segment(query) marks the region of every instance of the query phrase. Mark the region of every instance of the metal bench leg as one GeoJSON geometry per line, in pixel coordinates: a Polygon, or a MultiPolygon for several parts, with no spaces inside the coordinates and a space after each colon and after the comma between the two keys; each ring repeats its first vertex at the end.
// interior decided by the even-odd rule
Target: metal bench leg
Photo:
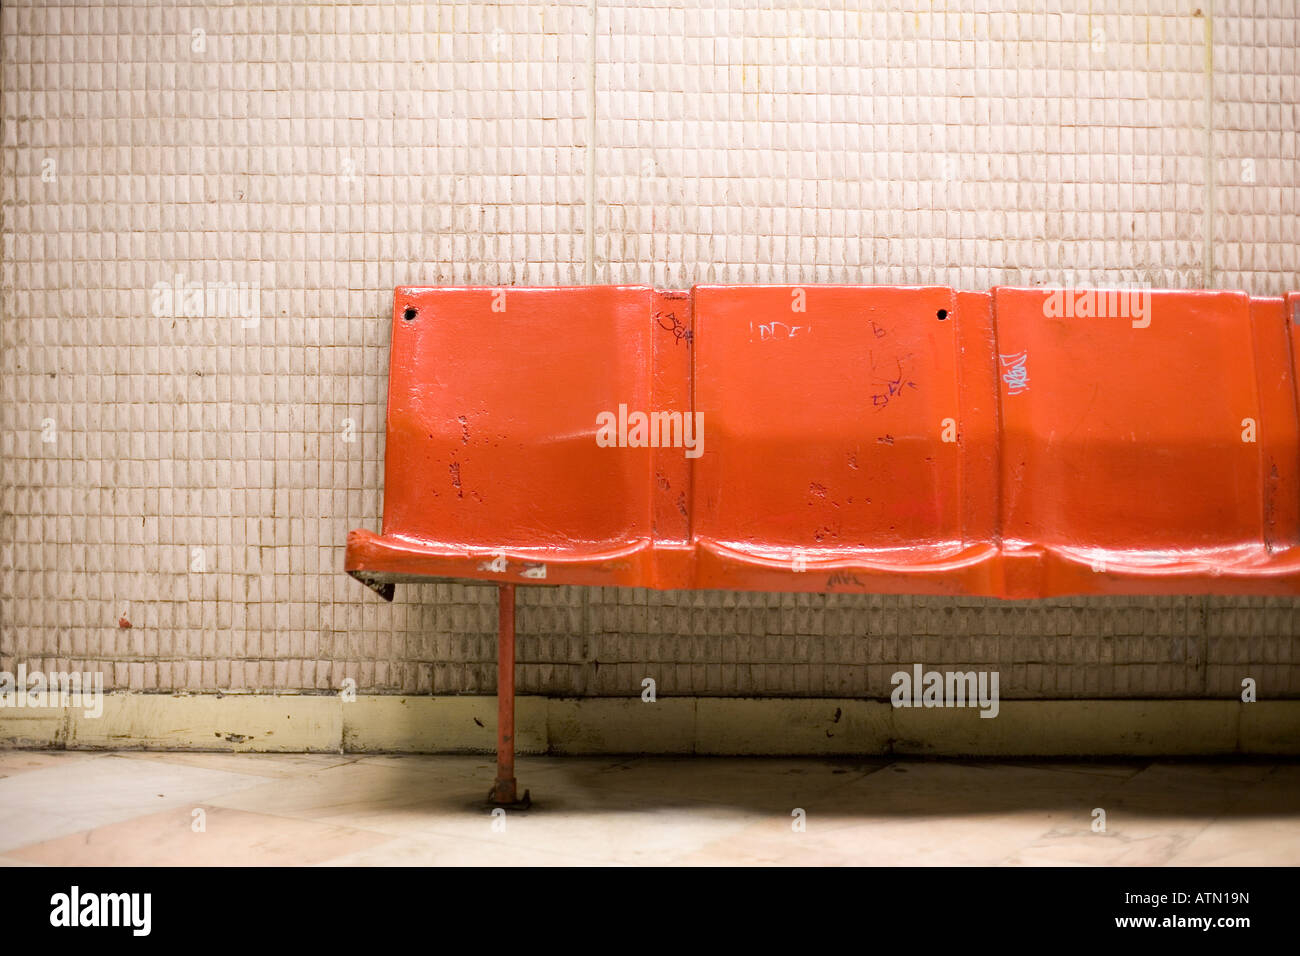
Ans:
{"type": "Polygon", "coordinates": [[[515,585],[502,583],[498,586],[499,606],[498,626],[499,636],[498,684],[497,688],[498,706],[497,775],[488,797],[489,804],[527,810],[531,803],[529,791],[525,791],[522,800],[517,796],[517,785],[514,773],[515,635],[515,585]]]}

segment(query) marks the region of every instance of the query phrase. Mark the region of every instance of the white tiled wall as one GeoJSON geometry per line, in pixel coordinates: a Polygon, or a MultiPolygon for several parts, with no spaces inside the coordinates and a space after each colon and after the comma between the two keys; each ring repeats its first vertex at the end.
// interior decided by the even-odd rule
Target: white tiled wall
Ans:
{"type": "MultiPolygon", "coordinates": [[[[339,571],[347,529],[379,526],[390,291],[400,283],[939,282],[977,290],[1001,283],[1142,281],[1172,287],[1240,287],[1261,295],[1300,289],[1297,9],[1289,0],[1066,0],[1055,15],[1026,0],[716,3],[37,4],[6,0],[1,11],[0,212],[0,667],[105,667],[111,686],[150,690],[320,689],[354,678],[362,690],[480,692],[493,690],[495,602],[481,586],[408,586],[387,606],[339,571]],[[156,285],[201,282],[212,301],[168,303],[156,285]]],[[[1031,605],[962,600],[542,589],[521,596],[521,690],[571,694],[634,694],[653,675],[662,693],[882,695],[899,661],[998,666],[1005,696],[1190,696],[1234,693],[1243,674],[1259,679],[1262,693],[1300,694],[1300,602],[1241,599],[1080,600],[1031,605]]]]}

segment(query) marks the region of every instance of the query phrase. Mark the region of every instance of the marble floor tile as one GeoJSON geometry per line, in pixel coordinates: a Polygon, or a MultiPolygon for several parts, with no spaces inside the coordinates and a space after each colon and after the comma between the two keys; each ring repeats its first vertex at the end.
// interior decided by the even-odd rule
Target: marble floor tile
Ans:
{"type": "Polygon", "coordinates": [[[194,806],[212,796],[266,783],[265,777],[202,767],[135,760],[112,754],[101,754],[85,760],[62,761],[0,779],[0,852],[6,853],[12,849],[178,806],[194,806]]]}
{"type": "Polygon", "coordinates": [[[374,847],[389,838],[379,834],[299,820],[207,806],[176,808],[115,823],[11,851],[10,857],[38,864],[62,866],[286,866],[309,865],[374,847]]]}
{"type": "Polygon", "coordinates": [[[94,758],[100,754],[89,752],[0,750],[0,778],[11,777],[21,773],[53,767],[65,767],[78,762],[94,758]]]}
{"type": "Polygon", "coordinates": [[[209,753],[178,751],[131,751],[118,753],[121,757],[217,770],[221,770],[274,778],[293,776],[354,762],[359,759],[356,755],[334,754],[302,754],[286,753],[264,754],[238,753],[209,753]]]}
{"type": "Polygon", "coordinates": [[[475,839],[429,836],[384,837],[385,843],[328,860],[318,865],[343,867],[404,866],[590,866],[608,861],[556,851],[523,846],[501,835],[495,835],[491,838],[475,839]]]}
{"type": "MultiPolygon", "coordinates": [[[[591,786],[583,781],[618,762],[609,758],[547,758],[519,764],[521,784],[531,783],[540,790],[534,811],[507,811],[495,817],[484,801],[494,765],[479,758],[434,757],[368,760],[229,794],[215,801],[222,806],[371,830],[388,834],[482,840],[504,830],[518,846],[615,862],[667,862],[673,854],[704,844],[724,830],[746,825],[748,813],[687,798],[668,801],[591,786]]],[[[683,767],[677,777],[685,779],[689,768],[683,767]]]]}
{"type": "Polygon", "coordinates": [[[0,864],[405,865],[1216,865],[1300,865],[1300,762],[1206,761],[1004,761],[646,757],[521,757],[516,767],[519,784],[533,791],[533,809],[493,811],[484,802],[496,765],[485,756],[230,754],[136,752],[122,755],[0,752],[0,864]],[[205,812],[205,832],[192,831],[194,809],[205,812]],[[1092,830],[1097,807],[1106,812],[1106,830],[1092,830]]]}

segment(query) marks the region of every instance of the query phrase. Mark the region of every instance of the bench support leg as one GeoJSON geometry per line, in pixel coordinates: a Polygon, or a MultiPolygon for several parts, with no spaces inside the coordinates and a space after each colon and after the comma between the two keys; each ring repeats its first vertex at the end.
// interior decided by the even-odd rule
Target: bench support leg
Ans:
{"type": "Polygon", "coordinates": [[[515,585],[502,583],[498,588],[499,605],[498,624],[498,647],[499,651],[497,696],[498,702],[497,775],[488,797],[489,804],[526,810],[531,803],[529,792],[525,791],[522,800],[518,796],[514,772],[515,664],[515,585]]]}

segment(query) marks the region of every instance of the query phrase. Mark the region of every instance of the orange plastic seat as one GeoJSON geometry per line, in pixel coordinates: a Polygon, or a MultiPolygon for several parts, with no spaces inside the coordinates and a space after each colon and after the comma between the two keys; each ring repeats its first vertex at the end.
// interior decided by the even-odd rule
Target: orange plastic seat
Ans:
{"type": "Polygon", "coordinates": [[[1103,292],[1000,288],[984,294],[937,287],[802,286],[700,286],[687,293],[636,287],[530,288],[398,288],[394,302],[382,534],[351,532],[345,569],[389,597],[396,581],[457,578],[503,583],[987,595],[1012,598],[1118,593],[1300,594],[1300,445],[1295,376],[1299,298],[1254,298],[1234,292],[1103,292]]]}

